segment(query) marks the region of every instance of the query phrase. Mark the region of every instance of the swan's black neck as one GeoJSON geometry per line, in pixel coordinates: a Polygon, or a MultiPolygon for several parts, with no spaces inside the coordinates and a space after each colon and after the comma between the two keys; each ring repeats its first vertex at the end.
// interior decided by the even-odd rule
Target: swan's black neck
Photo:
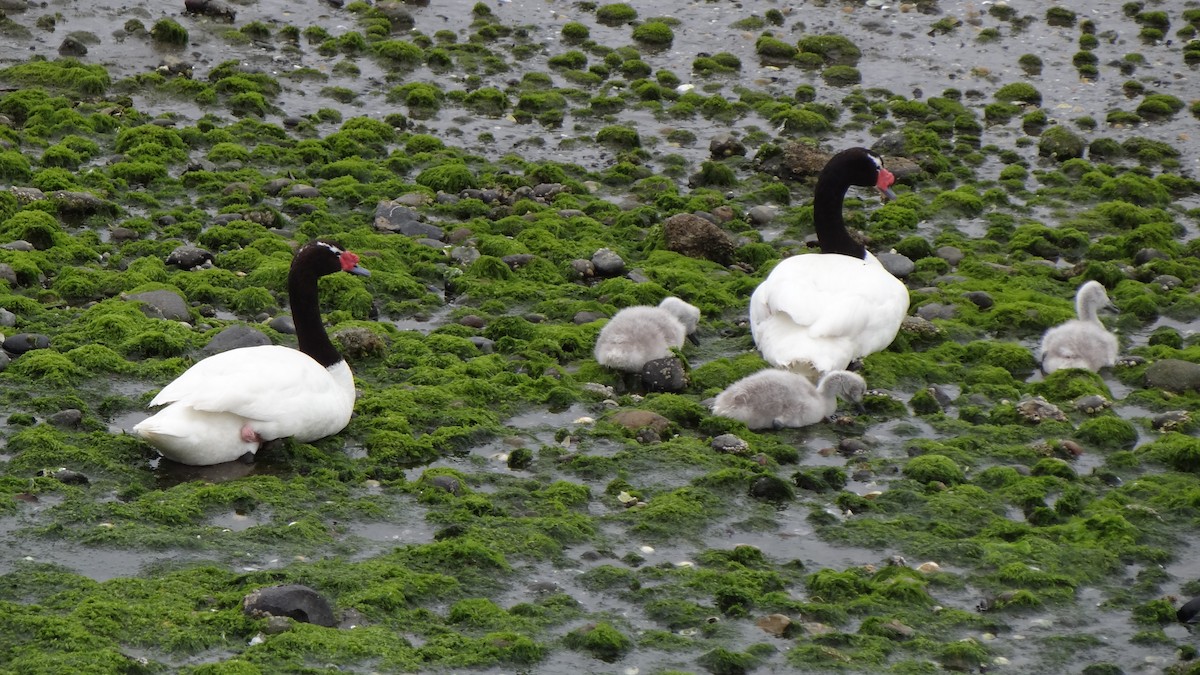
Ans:
{"type": "Polygon", "coordinates": [[[342,357],[330,340],[321,319],[318,300],[318,280],[320,276],[311,266],[305,264],[305,258],[303,250],[293,261],[288,278],[288,294],[300,352],[308,355],[326,368],[342,361],[342,357]]]}
{"type": "Polygon", "coordinates": [[[842,254],[865,260],[867,251],[864,246],[853,238],[846,228],[843,216],[843,204],[845,195],[852,183],[839,162],[831,162],[821,173],[817,182],[814,199],[814,223],[819,246],[823,254],[842,254]]]}

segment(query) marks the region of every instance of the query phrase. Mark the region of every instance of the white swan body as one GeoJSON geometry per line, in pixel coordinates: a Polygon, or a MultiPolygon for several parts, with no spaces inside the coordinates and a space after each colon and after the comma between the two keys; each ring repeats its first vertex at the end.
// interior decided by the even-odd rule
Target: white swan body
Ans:
{"type": "Polygon", "coordinates": [[[322,324],[317,301],[318,277],[342,271],[365,276],[370,273],[358,265],[358,256],[327,242],[315,241],[298,250],[288,275],[288,289],[299,350],[273,345],[238,348],[202,359],[161,390],[149,406],[167,406],[133,427],[133,432],[157,448],[164,457],[185,464],[202,466],[232,461],[257,452],[263,442],[291,436],[304,443],[336,433],[346,426],[352,413],[356,393],[351,370],[329,339],[322,324]]]}
{"type": "Polygon", "coordinates": [[[815,386],[804,375],[780,369],[766,369],[750,375],[732,384],[716,397],[712,407],[714,414],[742,421],[751,429],[802,427],[817,423],[833,414],[836,409],[838,397],[860,402],[867,386],[862,377],[848,371],[836,370],[828,373],[822,377],[819,384],[815,386]]]}
{"type": "Polygon", "coordinates": [[[667,297],[657,306],[634,306],[619,310],[600,331],[594,349],[594,355],[598,363],[621,371],[639,373],[646,362],[671,356],[671,349],[682,347],[684,342],[696,329],[701,314],[698,308],[676,297],[667,297]]]}
{"type": "Polygon", "coordinates": [[[906,286],[885,269],[872,254],[867,253],[865,260],[838,254],[809,254],[794,256],[781,261],[751,295],[749,312],[752,335],[765,360],[770,364],[814,378],[823,373],[845,369],[852,361],[885,348],[893,341],[907,312],[910,298],[906,286]]]}
{"type": "Polygon", "coordinates": [[[841,212],[845,194],[851,185],[876,187],[887,197],[895,197],[890,188],[895,178],[883,167],[881,157],[864,148],[852,148],[836,154],[822,170],[814,192],[814,221],[821,254],[797,255],[781,261],[751,295],[749,313],[752,336],[767,363],[802,374],[815,380],[825,373],[844,369],[854,360],[886,348],[895,337],[908,311],[909,297],[905,284],[894,276],[847,231],[841,212]]]}
{"type": "Polygon", "coordinates": [[[1089,281],[1081,286],[1076,296],[1077,318],[1051,328],[1044,334],[1040,347],[1042,369],[1046,374],[1068,368],[1079,368],[1096,372],[1101,369],[1115,364],[1118,351],[1118,339],[1102,325],[1098,317],[1098,310],[1111,304],[1104,287],[1098,281],[1089,281]]]}
{"type": "Polygon", "coordinates": [[[354,379],[344,360],[326,368],[302,352],[284,346],[268,345],[230,350],[202,360],[161,390],[149,405],[167,407],[134,427],[134,431],[160,450],[168,458],[188,465],[207,465],[236,460],[247,453],[255,453],[262,442],[289,437],[305,443],[339,432],[350,420],[355,399],[354,379]]]}

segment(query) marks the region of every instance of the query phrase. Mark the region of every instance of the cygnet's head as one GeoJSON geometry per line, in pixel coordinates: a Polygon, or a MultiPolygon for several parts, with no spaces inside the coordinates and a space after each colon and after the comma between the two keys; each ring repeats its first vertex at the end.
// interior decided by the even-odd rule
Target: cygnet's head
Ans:
{"type": "Polygon", "coordinates": [[[672,296],[664,299],[659,303],[659,307],[679,319],[684,326],[687,334],[691,336],[697,329],[701,313],[699,309],[677,297],[672,296]]]}
{"type": "Polygon", "coordinates": [[[865,381],[862,377],[850,371],[840,370],[827,373],[820,381],[820,387],[840,398],[857,404],[861,402],[867,388],[865,381]]]}
{"type": "Polygon", "coordinates": [[[1094,320],[1099,310],[1104,309],[1116,310],[1116,308],[1109,298],[1103,285],[1099,281],[1092,280],[1083,284],[1079,289],[1076,296],[1076,307],[1078,318],[1085,320],[1094,320]]]}

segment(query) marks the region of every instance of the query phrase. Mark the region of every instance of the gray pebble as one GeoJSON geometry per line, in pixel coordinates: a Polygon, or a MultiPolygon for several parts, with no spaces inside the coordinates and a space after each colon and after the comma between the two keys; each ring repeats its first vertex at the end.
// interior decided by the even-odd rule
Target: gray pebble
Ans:
{"type": "Polygon", "coordinates": [[[51,344],[49,337],[43,334],[35,333],[20,333],[6,337],[3,342],[3,349],[9,353],[19,355],[33,350],[50,348],[51,344]]]}
{"type": "Polygon", "coordinates": [[[243,610],[248,616],[259,617],[269,616],[288,617],[297,621],[333,628],[337,623],[328,600],[311,588],[298,583],[257,589],[243,598],[243,610]]]}
{"type": "Polygon", "coordinates": [[[185,322],[191,322],[191,317],[188,306],[183,297],[174,291],[164,290],[158,290],[139,293],[128,296],[128,300],[141,303],[142,310],[148,317],[185,322]]]}
{"type": "Polygon", "coordinates": [[[295,334],[296,331],[293,318],[289,315],[282,315],[270,319],[267,325],[272,329],[280,333],[287,334],[295,334]]]}
{"type": "Polygon", "coordinates": [[[209,343],[201,350],[203,354],[210,355],[227,351],[238,348],[272,344],[270,340],[261,330],[240,324],[235,324],[223,330],[211,339],[209,343]]]}
{"type": "Polygon", "coordinates": [[[898,278],[903,279],[912,274],[915,269],[915,263],[906,256],[896,253],[887,252],[878,254],[876,257],[884,268],[890,273],[898,278]]]}
{"type": "Polygon", "coordinates": [[[715,451],[727,454],[743,454],[749,451],[750,447],[748,442],[733,434],[722,434],[712,439],[711,446],[715,451]]]}
{"type": "Polygon", "coordinates": [[[648,392],[675,392],[683,390],[687,383],[687,377],[682,364],[679,358],[673,356],[649,361],[643,365],[641,375],[643,384],[648,392]]]}
{"type": "Polygon", "coordinates": [[[593,254],[591,261],[597,274],[604,277],[613,277],[621,275],[625,270],[625,262],[618,254],[607,248],[601,248],[593,254]]]}

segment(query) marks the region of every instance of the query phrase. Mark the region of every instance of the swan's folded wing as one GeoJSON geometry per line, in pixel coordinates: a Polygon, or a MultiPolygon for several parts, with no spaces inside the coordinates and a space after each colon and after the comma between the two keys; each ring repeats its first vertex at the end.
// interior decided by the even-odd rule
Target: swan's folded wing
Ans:
{"type": "Polygon", "coordinates": [[[270,345],[232,350],[202,360],[161,390],[151,402],[151,407],[179,401],[197,410],[215,412],[230,412],[251,419],[276,419],[294,412],[296,402],[308,396],[321,393],[334,386],[328,371],[306,354],[283,346],[270,345]]]}

